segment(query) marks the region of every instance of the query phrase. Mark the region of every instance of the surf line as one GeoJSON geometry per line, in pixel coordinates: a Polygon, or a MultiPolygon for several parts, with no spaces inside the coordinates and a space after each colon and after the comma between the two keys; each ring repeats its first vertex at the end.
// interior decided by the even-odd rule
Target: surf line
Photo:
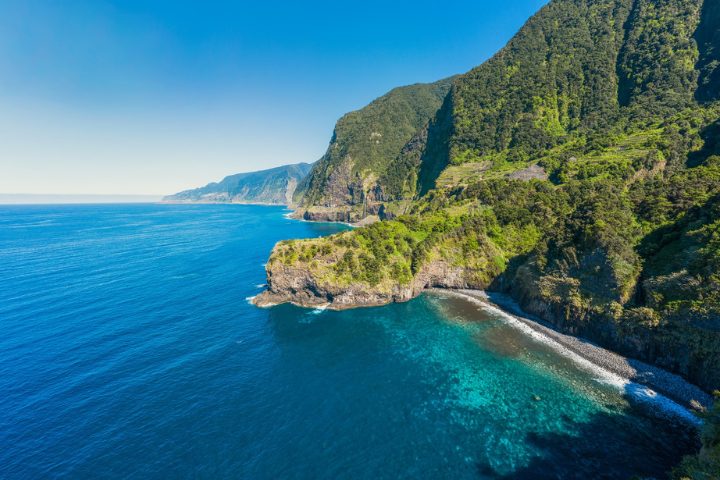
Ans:
{"type": "MultiPolygon", "coordinates": [[[[508,325],[519,331],[534,340],[547,346],[585,370],[595,375],[596,380],[610,385],[627,394],[634,400],[657,407],[668,416],[681,420],[695,426],[701,425],[702,421],[688,409],[670,398],[645,385],[635,382],[628,378],[598,364],[576,352],[556,339],[529,325],[532,320],[518,317],[493,304],[483,291],[475,291],[437,289],[437,293],[453,295],[464,299],[497,316],[508,325]]],[[[599,347],[593,346],[599,350],[604,350],[609,354],[618,355],[599,347]]],[[[543,327],[539,323],[537,327],[543,327]]]]}

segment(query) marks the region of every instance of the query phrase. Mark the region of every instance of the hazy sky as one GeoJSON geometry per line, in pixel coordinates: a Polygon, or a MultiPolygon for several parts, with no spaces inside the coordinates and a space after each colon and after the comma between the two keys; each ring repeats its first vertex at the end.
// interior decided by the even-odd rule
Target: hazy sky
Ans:
{"type": "Polygon", "coordinates": [[[225,175],[290,163],[315,161],[325,152],[335,121],[344,113],[359,108],[395,86],[432,81],[469,70],[496,52],[545,1],[541,0],[422,0],[342,2],[326,1],[113,0],[0,0],[0,193],[167,194],[220,179],[225,175]]]}

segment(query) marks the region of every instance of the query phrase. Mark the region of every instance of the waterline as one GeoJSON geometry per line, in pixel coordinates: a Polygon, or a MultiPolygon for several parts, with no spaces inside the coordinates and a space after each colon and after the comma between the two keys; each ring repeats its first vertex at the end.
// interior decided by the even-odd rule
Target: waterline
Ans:
{"type": "MultiPolygon", "coordinates": [[[[497,316],[510,326],[536,341],[545,345],[593,375],[596,380],[615,387],[619,392],[624,393],[636,401],[643,402],[658,407],[660,412],[671,418],[675,418],[696,426],[702,425],[702,421],[688,409],[664,395],[647,386],[634,382],[630,379],[601,366],[573,351],[561,343],[528,324],[532,320],[516,316],[491,303],[489,297],[482,291],[442,290],[442,293],[458,296],[497,316]]],[[[607,353],[617,355],[612,352],[607,353]]]]}

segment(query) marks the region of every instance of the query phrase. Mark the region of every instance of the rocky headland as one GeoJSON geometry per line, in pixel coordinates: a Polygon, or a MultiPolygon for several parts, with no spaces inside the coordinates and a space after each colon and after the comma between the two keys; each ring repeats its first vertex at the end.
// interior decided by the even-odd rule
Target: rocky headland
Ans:
{"type": "MultiPolygon", "coordinates": [[[[441,82],[397,89],[339,121],[326,154],[296,190],[298,213],[305,220],[356,222],[370,215],[383,221],[328,238],[282,242],[274,248],[267,265],[268,289],[254,300],[259,306],[290,302],[300,305],[340,309],[407,301],[429,288],[476,289],[506,294],[521,308],[561,333],[588,340],[607,349],[676,374],[708,392],[720,389],[720,141],[720,7],[710,0],[553,0],[540,10],[493,58],[466,73],[441,82]]],[[[720,478],[720,435],[707,440],[704,453],[686,468],[688,478],[720,478]],[[702,469],[715,471],[714,476],[694,477],[702,469]]]]}

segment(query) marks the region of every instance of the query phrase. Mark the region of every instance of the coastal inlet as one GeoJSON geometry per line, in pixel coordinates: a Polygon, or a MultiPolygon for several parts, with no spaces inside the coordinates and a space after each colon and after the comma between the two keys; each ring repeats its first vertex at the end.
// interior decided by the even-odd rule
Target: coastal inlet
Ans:
{"type": "Polygon", "coordinates": [[[463,298],[427,294],[406,303],[376,308],[340,311],[303,309],[288,305],[259,310],[246,300],[260,293],[266,280],[263,266],[273,245],[281,239],[314,237],[341,231],[346,226],[293,221],[283,217],[284,208],[235,205],[93,205],[0,208],[0,262],[3,266],[0,313],[5,334],[0,339],[0,444],[0,477],[6,479],[47,478],[243,478],[384,479],[407,478],[528,478],[540,470],[552,478],[598,478],[663,477],[673,464],[696,447],[696,433],[687,423],[656,416],[613,383],[512,327],[502,316],[463,298]]]}

